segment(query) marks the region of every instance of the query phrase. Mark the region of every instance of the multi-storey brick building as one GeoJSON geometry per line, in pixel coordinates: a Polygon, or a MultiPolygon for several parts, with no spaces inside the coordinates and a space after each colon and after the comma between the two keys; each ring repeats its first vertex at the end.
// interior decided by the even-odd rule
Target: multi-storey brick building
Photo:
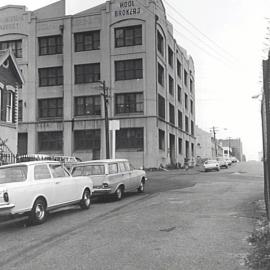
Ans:
{"type": "Polygon", "coordinates": [[[167,20],[164,6],[161,0],[149,0],[125,1],[113,0],[71,16],[65,15],[65,1],[60,1],[35,11],[26,11],[25,6],[5,6],[0,9],[0,48],[12,46],[25,79],[25,84],[19,94],[21,112],[18,138],[20,154],[31,153],[58,153],[68,155],[75,155],[85,160],[105,157],[104,107],[101,82],[104,81],[109,90],[108,114],[110,119],[120,120],[120,129],[116,133],[116,157],[127,157],[137,166],[153,167],[175,163],[183,164],[185,156],[190,159],[195,156],[195,89],[193,60],[187,55],[186,51],[177,44],[173,36],[173,27],[167,20]]]}

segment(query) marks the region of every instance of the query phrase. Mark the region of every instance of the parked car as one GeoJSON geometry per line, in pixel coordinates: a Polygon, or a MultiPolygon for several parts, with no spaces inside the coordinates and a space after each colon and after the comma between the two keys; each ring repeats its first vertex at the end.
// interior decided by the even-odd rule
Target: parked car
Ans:
{"type": "Polygon", "coordinates": [[[31,224],[41,224],[46,220],[48,211],[64,206],[74,204],[79,204],[82,209],[88,209],[90,206],[90,198],[93,191],[93,184],[90,177],[73,177],[61,163],[56,161],[33,161],[31,162],[25,162],[1,166],[0,169],[0,215],[28,215],[31,224]]]}
{"type": "Polygon", "coordinates": [[[229,165],[228,164],[227,160],[222,157],[217,157],[217,160],[219,163],[220,168],[228,168],[229,165]]]}
{"type": "Polygon", "coordinates": [[[140,169],[136,169],[132,168],[132,167],[127,159],[108,159],[106,160],[97,160],[81,162],[74,165],[71,171],[73,176],[91,176],[92,181],[94,186],[93,195],[115,195],[116,200],[121,200],[125,192],[137,190],[139,192],[144,192],[145,183],[147,179],[145,171],[140,169]]]}
{"type": "Polygon", "coordinates": [[[230,158],[226,158],[226,161],[230,167],[232,164],[232,159],[230,158]]]}
{"type": "Polygon", "coordinates": [[[216,160],[208,160],[206,161],[205,161],[203,165],[204,169],[205,172],[209,171],[213,171],[214,170],[218,171],[220,170],[220,166],[218,161],[216,160]]]}

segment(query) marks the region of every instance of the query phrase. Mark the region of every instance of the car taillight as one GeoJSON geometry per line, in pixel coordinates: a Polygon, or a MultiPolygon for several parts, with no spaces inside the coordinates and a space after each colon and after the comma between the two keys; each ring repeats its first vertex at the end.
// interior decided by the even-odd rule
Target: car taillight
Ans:
{"type": "Polygon", "coordinates": [[[9,202],[9,197],[7,192],[6,191],[3,195],[4,200],[5,202],[9,202]]]}

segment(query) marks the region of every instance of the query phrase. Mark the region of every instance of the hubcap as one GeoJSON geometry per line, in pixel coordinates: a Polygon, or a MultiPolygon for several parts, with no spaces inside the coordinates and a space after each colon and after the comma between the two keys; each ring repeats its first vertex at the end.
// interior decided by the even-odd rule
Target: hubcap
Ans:
{"type": "Polygon", "coordinates": [[[38,204],[36,207],[35,214],[36,214],[36,218],[40,220],[42,220],[45,214],[44,206],[42,204],[38,204]]]}
{"type": "Polygon", "coordinates": [[[121,189],[117,189],[117,195],[118,199],[120,199],[122,195],[122,193],[121,189]]]}

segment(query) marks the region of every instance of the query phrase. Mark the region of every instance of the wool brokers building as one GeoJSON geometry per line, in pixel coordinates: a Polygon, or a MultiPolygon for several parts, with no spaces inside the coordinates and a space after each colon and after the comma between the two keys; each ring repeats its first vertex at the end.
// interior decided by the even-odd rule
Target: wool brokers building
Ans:
{"type": "Polygon", "coordinates": [[[195,109],[194,66],[192,58],[187,55],[186,51],[177,44],[173,36],[173,27],[167,20],[163,3],[159,0],[151,0],[123,1],[113,0],[71,16],[65,15],[65,1],[62,0],[34,11],[26,11],[25,6],[7,6],[0,8],[0,48],[12,47],[26,82],[19,93],[20,118],[18,140],[18,150],[19,154],[44,153],[53,153],[77,156],[84,160],[104,158],[106,150],[104,121],[105,117],[101,82],[104,80],[109,93],[108,108],[109,119],[120,120],[120,129],[116,133],[116,157],[128,157],[135,166],[155,167],[178,163],[183,164],[185,157],[192,159],[195,155],[195,139],[194,135],[195,119],[195,109]]]}

